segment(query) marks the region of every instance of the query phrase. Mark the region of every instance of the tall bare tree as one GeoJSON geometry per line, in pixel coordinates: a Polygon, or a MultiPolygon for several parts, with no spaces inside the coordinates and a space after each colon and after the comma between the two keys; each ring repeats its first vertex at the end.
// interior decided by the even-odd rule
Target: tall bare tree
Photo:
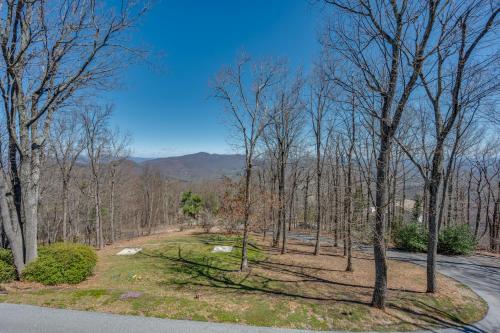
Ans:
{"type": "Polygon", "coordinates": [[[116,56],[126,50],[131,50],[130,45],[124,46],[123,34],[144,11],[135,5],[136,1],[122,1],[118,10],[111,5],[95,1],[56,0],[52,1],[34,0],[30,1],[14,0],[2,2],[0,13],[0,38],[1,42],[0,91],[5,117],[4,128],[9,132],[8,171],[4,176],[0,204],[4,227],[14,254],[18,271],[37,257],[38,204],[39,198],[41,154],[48,138],[55,112],[85,90],[109,87],[116,70],[126,63],[123,57],[118,62],[116,56]]]}
{"type": "MultiPolygon", "coordinates": [[[[431,0],[414,3],[406,0],[401,2],[382,0],[358,0],[354,1],[334,0],[326,0],[326,3],[333,5],[341,14],[347,15],[347,19],[339,20],[333,24],[325,42],[326,46],[342,56],[364,81],[364,88],[378,95],[378,97],[369,114],[378,121],[378,148],[376,166],[376,175],[374,251],[376,276],[372,302],[373,307],[384,308],[387,288],[387,267],[385,249],[385,226],[387,203],[387,177],[391,146],[407,103],[416,84],[422,68],[422,64],[429,51],[427,45],[432,33],[437,13],[441,10],[442,5],[440,0],[431,0]]],[[[367,96],[366,91],[361,91],[359,96],[367,96]]],[[[344,86],[351,86],[349,82],[344,82],[344,86]]]]}
{"type": "Polygon", "coordinates": [[[346,236],[347,262],[346,271],[351,272],[353,271],[352,260],[352,228],[354,211],[353,202],[354,197],[352,192],[353,182],[353,156],[356,143],[356,114],[355,109],[356,107],[354,94],[350,99],[350,114],[346,123],[347,132],[346,134],[348,138],[347,141],[349,144],[347,148],[346,182],[347,184],[345,192],[346,222],[346,236]]]}
{"type": "Polygon", "coordinates": [[[325,160],[325,152],[329,144],[333,128],[328,121],[329,114],[332,106],[333,84],[332,80],[327,76],[325,67],[318,66],[314,71],[309,93],[310,95],[308,107],[308,113],[310,117],[312,130],[314,139],[315,164],[316,204],[316,236],[314,254],[319,256],[320,252],[320,242],[322,211],[321,206],[322,194],[321,189],[323,169],[325,160]]]}
{"type": "Polygon", "coordinates": [[[62,183],[62,213],[63,241],[67,241],[68,237],[67,229],[68,213],[68,195],[69,187],[75,164],[80,156],[85,147],[85,143],[83,139],[83,134],[80,115],[76,112],[70,112],[70,114],[60,114],[56,119],[51,131],[49,143],[49,151],[55,160],[60,171],[62,183]]]}
{"type": "Polygon", "coordinates": [[[93,190],[95,221],[96,247],[100,249],[104,248],[104,240],[102,210],[102,175],[104,164],[109,162],[111,157],[110,150],[110,145],[111,135],[108,127],[108,123],[112,113],[112,108],[109,106],[104,107],[98,106],[88,106],[82,115],[82,119],[85,137],[85,143],[86,153],[90,167],[93,190]]]}
{"type": "Polygon", "coordinates": [[[117,184],[122,178],[120,166],[128,156],[128,146],[130,142],[130,137],[126,134],[122,135],[118,129],[111,133],[110,140],[110,159],[109,164],[110,196],[109,200],[110,210],[110,242],[114,244],[116,235],[115,220],[115,206],[116,188],[117,184]]]}
{"type": "Polygon", "coordinates": [[[222,101],[228,116],[230,125],[237,135],[237,145],[244,150],[245,158],[244,187],[243,238],[241,264],[239,268],[243,271],[248,270],[247,248],[248,244],[248,227],[252,203],[250,196],[252,172],[258,142],[270,121],[268,100],[271,88],[282,80],[283,67],[281,63],[269,61],[252,63],[249,57],[243,56],[238,59],[236,66],[223,69],[217,76],[213,84],[214,96],[222,101]]]}
{"type": "Polygon", "coordinates": [[[265,132],[264,138],[267,146],[276,162],[277,168],[278,192],[278,220],[277,229],[282,235],[282,245],[281,254],[286,253],[287,230],[286,221],[287,210],[286,199],[286,175],[291,150],[296,147],[299,138],[303,127],[303,104],[301,100],[301,96],[303,81],[300,76],[290,81],[285,77],[280,85],[276,86],[275,93],[274,102],[269,115],[270,119],[270,123],[265,132]]]}
{"type": "Polygon", "coordinates": [[[438,192],[442,179],[442,166],[444,151],[444,146],[446,139],[460,117],[461,112],[472,104],[476,104],[486,94],[499,86],[496,82],[492,85],[482,81],[482,87],[471,94],[464,90],[464,84],[467,80],[467,74],[479,79],[478,75],[485,73],[485,65],[491,65],[491,60],[481,60],[482,64],[471,69],[469,64],[473,58],[473,53],[480,43],[494,27],[495,19],[500,10],[499,8],[488,8],[489,1],[471,1],[464,10],[451,8],[451,11],[459,11],[454,16],[440,20],[442,26],[440,38],[436,47],[436,57],[428,57],[429,66],[435,68],[435,72],[431,73],[420,72],[422,82],[433,109],[436,141],[433,154],[429,187],[428,221],[429,231],[429,238],[427,255],[427,292],[435,293],[437,289],[436,270],[436,258],[438,238],[438,231],[437,214],[438,192]],[[449,47],[445,46],[447,35],[456,35],[457,40],[452,40],[449,47]],[[442,96],[446,97],[447,92],[451,98],[443,105],[442,96]],[[446,66],[450,66],[452,75],[446,72],[446,66]],[[435,80],[434,89],[431,85],[430,80],[435,80]],[[480,19],[483,15],[487,17],[484,21],[480,19]],[[453,66],[449,62],[455,63],[453,66]],[[445,79],[449,77],[450,81],[445,79]]]}

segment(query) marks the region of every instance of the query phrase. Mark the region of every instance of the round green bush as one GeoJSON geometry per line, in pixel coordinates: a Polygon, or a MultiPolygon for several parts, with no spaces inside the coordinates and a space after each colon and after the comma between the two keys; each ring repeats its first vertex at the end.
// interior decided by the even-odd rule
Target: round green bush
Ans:
{"type": "Polygon", "coordinates": [[[12,281],[16,279],[16,271],[14,266],[4,261],[0,260],[0,283],[7,283],[12,281]]]}
{"type": "Polygon", "coordinates": [[[69,284],[76,284],[82,282],[90,276],[97,262],[97,257],[95,251],[90,247],[82,244],[62,243],[57,243],[50,245],[41,247],[39,251],[39,256],[35,261],[27,265],[22,274],[23,280],[37,282],[47,285],[53,285],[66,283],[69,284]]]}
{"type": "Polygon", "coordinates": [[[474,236],[467,225],[455,225],[453,226],[443,227],[439,235],[438,248],[438,253],[449,255],[469,255],[473,253],[475,249],[476,245],[475,237],[474,236]]]}
{"type": "Polygon", "coordinates": [[[394,232],[393,240],[395,244],[396,248],[407,251],[416,252],[427,252],[427,234],[425,230],[419,225],[415,223],[411,223],[399,226],[394,232]]]}

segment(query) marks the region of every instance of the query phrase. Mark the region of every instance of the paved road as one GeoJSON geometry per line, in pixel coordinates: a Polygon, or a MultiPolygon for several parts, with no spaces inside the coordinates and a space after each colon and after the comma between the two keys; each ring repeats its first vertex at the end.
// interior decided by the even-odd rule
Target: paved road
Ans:
{"type": "MultiPolygon", "coordinates": [[[[166,333],[229,333],[233,332],[250,333],[293,333],[308,332],[299,330],[266,328],[179,320],[172,320],[89,312],[44,308],[26,305],[0,304],[0,333],[84,333],[88,332],[97,333],[161,332],[166,333]]],[[[460,257],[448,257],[438,256],[438,270],[442,273],[454,278],[470,287],[488,302],[489,308],[487,316],[479,322],[471,326],[438,330],[442,333],[460,332],[477,333],[500,333],[500,260],[484,256],[460,257]]],[[[393,251],[388,251],[389,258],[425,265],[425,257],[420,254],[415,254],[393,251]]]]}
{"type": "MultiPolygon", "coordinates": [[[[438,271],[463,283],[471,288],[487,302],[489,307],[488,312],[485,318],[477,323],[466,327],[445,329],[439,332],[477,332],[500,333],[500,259],[491,257],[478,255],[467,257],[451,257],[438,255],[438,271]]],[[[395,259],[422,265],[426,265],[426,258],[424,254],[418,254],[395,251],[388,251],[388,258],[395,259]]]]}
{"type": "Polygon", "coordinates": [[[0,333],[139,333],[230,333],[234,332],[251,333],[306,333],[306,331],[266,328],[237,325],[201,322],[182,320],[173,320],[108,314],[104,313],[90,312],[45,308],[27,305],[4,304],[0,305],[0,333]]]}

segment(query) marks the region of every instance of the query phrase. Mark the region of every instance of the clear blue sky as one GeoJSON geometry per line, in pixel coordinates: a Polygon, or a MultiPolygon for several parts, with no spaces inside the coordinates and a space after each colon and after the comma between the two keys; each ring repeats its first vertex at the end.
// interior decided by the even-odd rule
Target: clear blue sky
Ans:
{"type": "Polygon", "coordinates": [[[137,44],[147,45],[149,49],[157,54],[164,53],[160,63],[164,70],[160,73],[153,71],[145,64],[133,65],[122,77],[124,86],[105,98],[116,106],[113,123],[132,135],[132,155],[144,157],[163,157],[203,151],[214,153],[228,153],[233,152],[228,142],[227,131],[221,120],[223,113],[219,103],[210,98],[209,82],[223,65],[232,64],[239,53],[244,50],[253,57],[288,57],[290,65],[309,67],[318,51],[317,33],[321,27],[320,8],[311,4],[315,0],[213,0],[209,1],[191,0],[160,0],[133,33],[133,38],[137,44]]]}

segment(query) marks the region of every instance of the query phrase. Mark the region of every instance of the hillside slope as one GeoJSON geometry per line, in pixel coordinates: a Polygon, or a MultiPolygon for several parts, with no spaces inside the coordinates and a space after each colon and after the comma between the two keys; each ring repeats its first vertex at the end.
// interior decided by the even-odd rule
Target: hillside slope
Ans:
{"type": "Polygon", "coordinates": [[[236,154],[227,155],[225,154],[212,154],[201,152],[199,153],[172,157],[160,158],[143,161],[141,164],[157,169],[165,177],[188,181],[206,180],[219,178],[223,176],[233,177],[241,175],[244,165],[244,156],[236,154]]]}

